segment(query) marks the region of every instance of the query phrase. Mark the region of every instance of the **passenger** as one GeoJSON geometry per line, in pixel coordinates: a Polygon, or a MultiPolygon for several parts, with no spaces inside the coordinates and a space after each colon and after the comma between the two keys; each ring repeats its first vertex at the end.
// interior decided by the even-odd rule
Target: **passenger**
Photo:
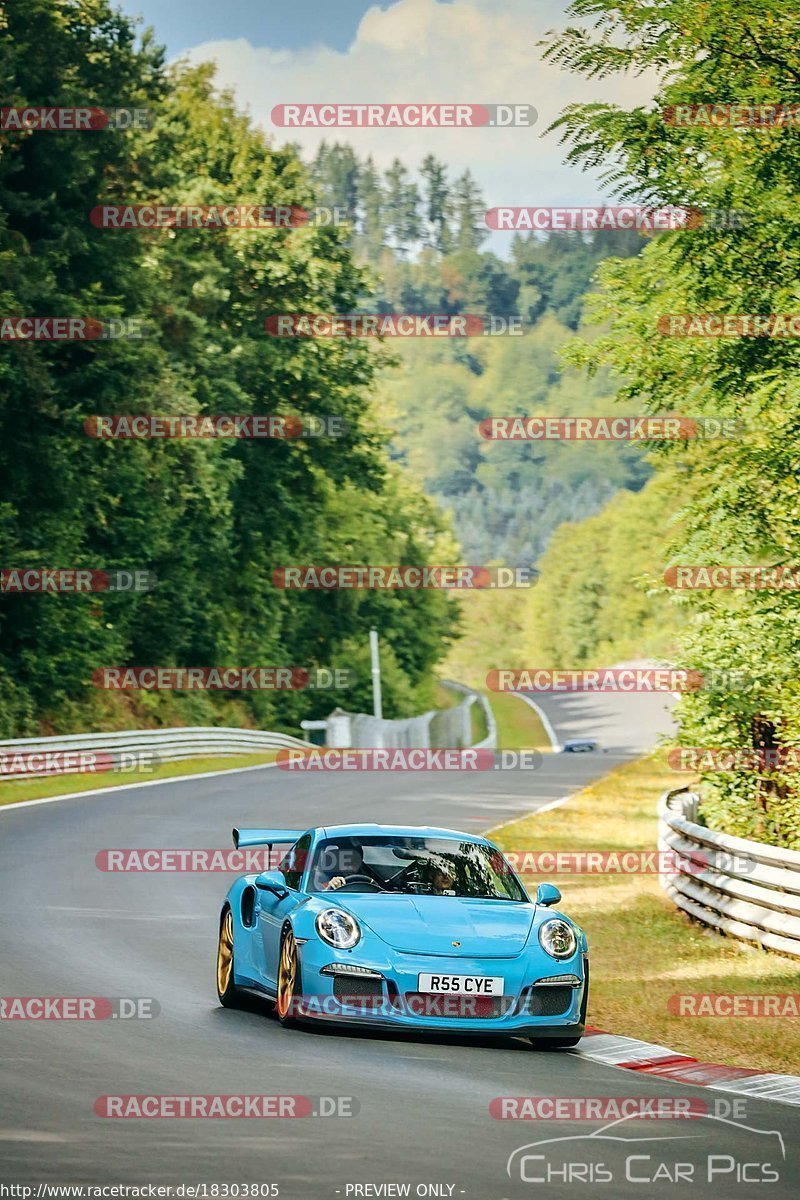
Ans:
{"type": "Polygon", "coordinates": [[[437,867],[434,870],[431,885],[432,894],[455,894],[455,879],[447,868],[437,867]]]}

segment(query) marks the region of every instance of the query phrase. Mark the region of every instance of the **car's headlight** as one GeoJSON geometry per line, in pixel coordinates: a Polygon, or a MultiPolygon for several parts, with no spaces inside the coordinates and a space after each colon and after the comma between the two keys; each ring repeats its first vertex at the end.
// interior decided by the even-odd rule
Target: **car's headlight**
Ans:
{"type": "Polygon", "coordinates": [[[357,921],[349,913],[337,908],[331,908],[323,911],[316,917],[316,929],[321,938],[330,945],[339,949],[349,949],[355,946],[360,939],[361,931],[357,921]]]}
{"type": "Polygon", "coordinates": [[[539,929],[539,940],[542,947],[548,954],[557,959],[566,959],[573,956],[577,947],[577,940],[574,930],[570,924],[562,919],[555,918],[542,923],[539,929]]]}

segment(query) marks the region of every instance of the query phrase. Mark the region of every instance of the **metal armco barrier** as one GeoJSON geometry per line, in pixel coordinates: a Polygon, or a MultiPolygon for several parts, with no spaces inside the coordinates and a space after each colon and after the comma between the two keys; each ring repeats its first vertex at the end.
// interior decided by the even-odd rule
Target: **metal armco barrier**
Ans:
{"type": "Polygon", "coordinates": [[[449,709],[431,710],[416,717],[404,719],[380,719],[365,713],[353,713],[337,710],[329,716],[327,721],[326,744],[334,748],[382,748],[395,749],[418,748],[493,748],[497,745],[496,725],[493,713],[485,697],[463,685],[450,681],[441,681],[443,685],[465,695],[463,702],[449,709]],[[483,709],[488,736],[472,744],[471,709],[476,702],[483,709]]]}
{"type": "Polygon", "coordinates": [[[697,823],[698,795],[679,789],[665,793],[659,804],[659,850],[673,852],[696,864],[696,870],[685,869],[661,877],[662,885],[675,904],[690,916],[721,933],[800,959],[800,853],[712,831],[697,823]]]}
{"type": "Polygon", "coordinates": [[[65,774],[88,773],[79,763],[65,763],[63,770],[48,769],[14,770],[14,759],[36,755],[67,755],[72,756],[98,754],[121,756],[129,755],[133,764],[136,755],[152,755],[155,763],[181,761],[195,757],[239,755],[288,748],[308,748],[311,743],[276,732],[223,727],[189,727],[131,731],[125,731],[0,741],[0,782],[65,774]]]}
{"type": "Polygon", "coordinates": [[[443,686],[458,691],[466,697],[468,730],[470,728],[469,721],[469,709],[474,704],[478,704],[483,713],[488,735],[471,748],[497,748],[497,730],[495,717],[488,701],[484,695],[457,682],[448,680],[441,680],[443,686]]]}

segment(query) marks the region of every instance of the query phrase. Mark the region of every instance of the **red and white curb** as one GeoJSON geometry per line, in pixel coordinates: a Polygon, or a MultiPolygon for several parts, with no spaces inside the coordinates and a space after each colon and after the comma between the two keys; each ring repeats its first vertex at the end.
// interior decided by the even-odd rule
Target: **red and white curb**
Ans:
{"type": "Polygon", "coordinates": [[[572,1053],[614,1066],[676,1081],[749,1096],[758,1099],[800,1106],[800,1076],[761,1072],[751,1069],[707,1063],[658,1045],[588,1027],[580,1045],[572,1053]]]}

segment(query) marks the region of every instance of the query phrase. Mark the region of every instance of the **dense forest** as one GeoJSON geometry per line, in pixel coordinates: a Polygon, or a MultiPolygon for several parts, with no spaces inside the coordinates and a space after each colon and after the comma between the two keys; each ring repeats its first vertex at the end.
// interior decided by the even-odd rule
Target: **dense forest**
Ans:
{"type": "Polygon", "coordinates": [[[373,623],[381,627],[387,712],[410,714],[429,703],[432,670],[454,632],[455,609],[440,592],[358,592],[289,594],[272,587],[271,570],[284,562],[439,562],[455,552],[439,511],[390,460],[370,399],[380,358],[361,342],[310,344],[266,337],[264,316],[281,311],[348,311],[365,291],[364,278],[341,231],[321,228],[210,231],[186,229],[119,231],[95,228],[88,215],[97,204],[135,202],[311,205],[315,196],[307,171],[291,148],[270,148],[228,97],[214,92],[211,68],[167,68],[148,34],[140,44],[131,23],[104,0],[65,6],[50,0],[34,0],[6,11],[0,64],[4,104],[119,105],[150,110],[151,129],[51,133],[27,129],[0,134],[0,310],[4,314],[139,319],[152,331],[149,338],[50,342],[13,339],[0,345],[0,561],[3,567],[148,569],[158,581],[149,591],[63,595],[4,594],[0,599],[0,737],[108,725],[239,722],[296,730],[300,717],[321,715],[339,701],[358,708],[370,704],[367,633],[373,623]],[[190,666],[317,665],[354,669],[358,680],[346,695],[302,692],[105,692],[92,685],[95,668],[125,664],[190,666]],[[105,441],[85,437],[84,421],[100,413],[220,413],[332,414],[343,420],[345,437],[262,441],[162,440],[105,441]]]}
{"type": "Polygon", "coordinates": [[[446,164],[429,155],[416,167],[397,158],[385,172],[379,174],[370,156],[361,161],[348,144],[323,142],[309,167],[318,203],[347,215],[349,227],[348,241],[359,261],[373,268],[369,292],[361,298],[379,311],[411,311],[517,313],[530,325],[548,312],[570,330],[578,327],[586,293],[599,263],[610,256],[625,257],[638,252],[644,244],[642,235],[628,231],[606,231],[590,234],[555,232],[542,236],[512,234],[506,248],[504,233],[496,239],[495,248],[507,250],[505,257],[484,248],[490,234],[485,218],[487,206],[482,192],[468,170],[453,181],[446,164]]]}
{"type": "MultiPolygon", "coordinates": [[[[56,342],[4,339],[0,356],[0,562],[5,570],[23,567],[148,571],[155,584],[148,591],[73,595],[4,594],[0,599],[0,736],[98,726],[221,721],[296,729],[299,718],[323,715],[336,703],[368,708],[367,629],[381,627],[386,711],[398,716],[430,705],[433,670],[458,632],[458,606],[442,593],[285,593],[270,583],[274,566],[294,562],[446,562],[458,554],[445,509],[469,559],[533,563],[556,524],[594,512],[619,487],[640,487],[646,475],[639,453],[489,444],[476,435],[477,421],[498,411],[571,410],[585,385],[561,379],[556,352],[579,323],[584,294],[600,259],[637,252],[642,239],[627,234],[514,239],[507,260],[485,249],[484,201],[469,173],[452,182],[443,163],[426,158],[413,183],[411,169],[397,160],[383,176],[344,145],[323,146],[309,165],[290,147],[270,146],[229,97],[215,90],[212,68],[166,67],[158,47],[104,0],[69,6],[36,0],[7,14],[0,67],[7,104],[125,105],[149,112],[148,127],[58,134],[9,129],[0,134],[0,303],[3,315],[139,321],[149,337],[56,342]],[[527,324],[525,337],[376,346],[355,340],[309,343],[264,337],[264,318],[274,312],[356,310],[519,313],[527,324]],[[346,665],[358,680],[346,693],[101,692],[92,683],[96,667],[128,665],[346,665]],[[341,420],[345,437],[279,441],[99,440],[85,437],[85,421],[104,413],[219,414],[329,415],[341,420]],[[119,231],[95,227],[88,214],[101,203],[258,203],[344,207],[351,220],[345,227],[211,231],[187,229],[119,231]]],[[[604,382],[589,389],[600,411],[613,390],[604,382]]]]}
{"type": "Polygon", "coordinates": [[[521,317],[523,335],[461,340],[407,340],[390,347],[401,369],[383,370],[378,383],[378,408],[393,432],[392,454],[452,516],[454,531],[468,561],[528,565],[536,562],[557,525],[594,514],[619,488],[639,489],[649,473],[639,447],[615,445],[491,444],[476,437],[477,422],[492,415],[609,415],[616,389],[607,374],[588,381],[582,372],[566,370],[560,354],[571,333],[577,330],[596,269],[606,258],[636,255],[645,243],[643,235],[619,230],[596,233],[555,232],[542,236],[511,234],[505,257],[487,249],[486,202],[469,171],[452,181],[445,164],[428,155],[415,173],[398,159],[381,175],[370,158],[360,161],[348,144],[322,144],[310,166],[319,202],[347,213],[351,221],[350,244],[373,284],[359,299],[362,311],[471,313],[521,317]]]}
{"type": "MultiPolygon", "coordinates": [[[[482,222],[484,200],[468,171],[455,180],[434,157],[381,171],[340,143],[323,145],[309,164],[290,146],[273,146],[214,84],[211,67],[166,67],[159,49],[104,0],[35,0],[8,10],[0,54],[4,103],[119,104],[150,110],[151,128],[54,135],[29,130],[0,133],[0,313],[143,320],[148,338],[61,342],[3,341],[0,356],[0,565],[151,570],[158,583],[142,593],[0,596],[0,736],[115,724],[231,721],[289,728],[338,704],[368,708],[367,630],[381,627],[386,712],[397,716],[429,705],[436,664],[475,683],[480,669],[516,662],[576,666],[658,654],[704,673],[739,672],[736,686],[701,689],[680,702],[682,743],[772,749],[800,744],[800,609],[792,591],[669,592],[663,573],[671,563],[796,563],[800,555],[798,342],[788,337],[667,337],[659,331],[664,313],[791,313],[797,309],[800,245],[795,207],[800,147],[792,125],[676,124],[661,113],[705,95],[798,104],[800,19],[791,0],[726,0],[700,9],[684,0],[650,9],[602,0],[574,0],[573,14],[600,16],[600,33],[554,35],[546,53],[565,68],[601,79],[617,71],[659,69],[663,82],[651,105],[629,111],[602,103],[568,108],[558,124],[571,163],[605,171],[605,185],[625,201],[750,214],[745,221],[701,225],[665,236],[556,234],[514,238],[502,254],[482,222]],[[286,593],[272,586],[271,571],[285,562],[444,563],[459,557],[539,566],[539,583],[526,592],[464,596],[462,618],[452,598],[437,592],[286,593]],[[490,442],[479,437],[478,423],[489,415],[604,415],[616,411],[739,419],[742,436],[664,445],[647,455],[632,445],[490,442]],[[96,666],[125,664],[344,666],[357,672],[348,696],[318,693],[104,693],[91,686],[96,666]],[[84,436],[87,417],[124,412],[326,414],[343,419],[343,437],[262,441],[104,441],[84,436]],[[525,336],[439,340],[279,339],[264,336],[264,318],[272,313],[353,311],[517,314],[525,336]],[[173,204],[246,203],[344,206],[351,220],[343,227],[229,231],[99,229],[87,217],[96,204],[145,201],[173,204]]],[[[776,770],[708,775],[704,781],[704,817],[721,828],[800,846],[798,774],[782,763],[776,770]]]]}
{"type": "Polygon", "coordinates": [[[657,333],[663,314],[793,314],[800,298],[800,228],[795,203],[800,172],[800,145],[794,120],[671,123],[661,114],[710,96],[795,111],[800,98],[800,17],[794,0],[723,0],[701,8],[681,0],[664,8],[621,7],[612,0],[575,0],[571,12],[601,17],[603,32],[589,39],[570,28],[551,42],[547,54],[569,69],[601,79],[619,71],[670,67],[651,106],[627,111],[605,104],[568,107],[559,124],[571,162],[602,169],[624,199],[746,214],[747,220],[726,229],[706,226],[651,241],[638,257],[599,266],[600,287],[590,300],[592,336],[573,342],[568,361],[592,374],[612,370],[622,382],[620,401],[648,412],[681,411],[690,416],[738,419],[740,436],[662,446],[656,459],[660,480],[628,499],[618,499],[585,528],[566,526],[552,539],[541,587],[533,594],[534,626],[547,649],[559,658],[569,654],[568,635],[586,662],[656,647],[659,624],[674,661],[717,682],[685,695],[679,707],[681,744],[772,751],[777,768],[703,773],[703,816],[716,828],[800,848],[800,779],[791,755],[781,761],[780,748],[800,745],[800,608],[795,590],[750,589],[686,592],[670,599],[663,572],[671,564],[796,564],[800,556],[798,449],[800,442],[800,347],[793,337],[669,337],[657,333]],[[570,629],[562,632],[546,609],[557,601],[570,629]],[[654,604],[642,609],[633,594],[645,591],[654,604]]]}
{"type": "Polygon", "coordinates": [[[477,683],[489,668],[519,663],[580,668],[653,655],[698,672],[707,685],[684,695],[678,707],[680,744],[690,747],[733,747],[764,752],[760,770],[701,771],[701,816],[714,828],[800,849],[800,786],[795,755],[779,752],[800,745],[800,609],[795,589],[674,591],[668,584],[668,569],[679,564],[796,566],[800,553],[798,450],[800,443],[800,351],[796,337],[666,337],[658,325],[665,314],[793,314],[800,298],[800,228],[794,203],[800,171],[800,150],[794,121],[671,123],[661,115],[704,96],[796,110],[800,98],[799,15],[791,0],[696,6],[680,1],[667,8],[620,7],[612,0],[574,0],[571,15],[600,17],[602,31],[594,39],[573,29],[553,38],[547,54],[567,68],[601,79],[619,71],[670,67],[651,106],[628,111],[602,103],[568,108],[558,123],[571,162],[605,171],[605,181],[624,201],[747,214],[747,220],[652,239],[638,256],[601,263],[578,337],[565,344],[563,361],[591,385],[613,377],[621,410],[737,420],[739,436],[664,444],[648,457],[655,474],[644,487],[619,492],[597,514],[558,526],[538,564],[541,574],[532,591],[469,597],[466,635],[451,651],[448,669],[477,683]]]}

